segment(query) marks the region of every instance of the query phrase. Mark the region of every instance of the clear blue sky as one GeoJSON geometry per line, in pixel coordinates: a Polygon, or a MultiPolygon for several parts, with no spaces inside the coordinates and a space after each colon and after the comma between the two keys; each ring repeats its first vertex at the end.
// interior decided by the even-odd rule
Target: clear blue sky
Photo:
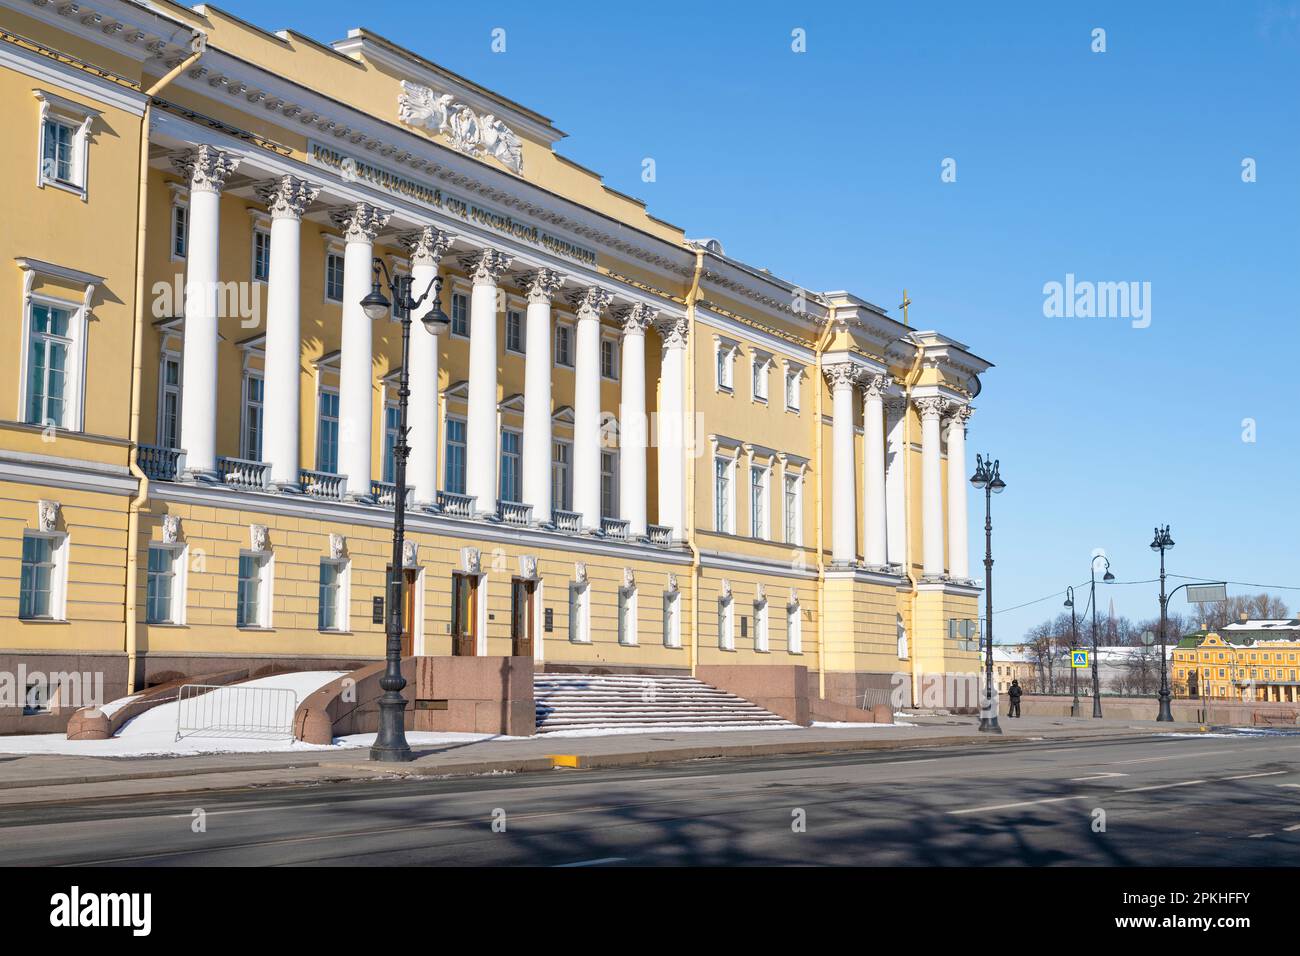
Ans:
{"type": "MultiPolygon", "coordinates": [[[[1296,370],[1300,357],[1300,2],[1022,3],[565,3],[379,4],[225,1],[221,6],[269,30],[290,27],[327,42],[363,25],[552,118],[569,136],[557,149],[695,236],[718,236],[729,254],[814,289],[849,289],[893,311],[907,286],[913,326],[941,329],[993,362],[970,427],[970,448],[1000,457],[1009,489],[995,501],[995,635],[1001,643],[1060,609],[1060,599],[1004,611],[1086,580],[1091,551],[1105,547],[1120,581],[1150,580],[1158,567],[1147,546],[1156,522],[1173,525],[1173,572],[1298,588],[1279,592],[1295,613],[1300,602],[1300,404],[1296,370]],[[1127,319],[1044,318],[1042,286],[1069,273],[1088,280],[1151,282],[1151,327],[1136,330],[1127,319]],[[807,53],[790,51],[794,28],[806,29],[807,53]],[[506,30],[506,53],[491,52],[491,30],[506,30]],[[940,181],[943,159],[956,160],[957,182],[940,181]],[[644,157],[656,160],[657,182],[640,180],[644,157]],[[1242,159],[1257,162],[1257,182],[1242,183],[1242,159]],[[1092,30],[1106,30],[1106,53],[1091,52],[1092,30]],[[1256,420],[1256,442],[1241,440],[1245,418],[1256,420]]],[[[1138,618],[1157,613],[1154,584],[1111,587],[1099,606],[1138,618]]],[[[983,501],[972,495],[971,568],[981,575],[983,501]]]]}

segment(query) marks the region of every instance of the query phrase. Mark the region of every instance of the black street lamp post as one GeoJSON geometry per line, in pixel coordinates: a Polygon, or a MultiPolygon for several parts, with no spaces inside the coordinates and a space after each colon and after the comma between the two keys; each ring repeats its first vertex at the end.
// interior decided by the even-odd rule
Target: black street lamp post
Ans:
{"type": "Polygon", "coordinates": [[[412,312],[433,293],[432,307],[421,319],[426,331],[436,336],[451,323],[438,303],[442,282],[441,277],[435,276],[419,299],[412,299],[411,276],[392,277],[382,259],[375,257],[373,264],[372,290],[360,303],[368,318],[374,320],[382,319],[394,303],[402,329],[402,355],[398,389],[399,419],[394,450],[394,500],[393,549],[387,589],[388,613],[386,628],[386,666],[380,685],[384,692],[379,701],[379,728],[369,756],[372,761],[403,762],[413,758],[404,732],[404,711],[407,703],[401,693],[407,683],[401,673],[401,648],[403,627],[404,555],[404,518],[406,506],[406,463],[409,454],[407,416],[409,392],[409,344],[412,312]],[[380,271],[392,297],[392,303],[381,291],[380,271]]]}
{"type": "Polygon", "coordinates": [[[1091,590],[1090,601],[1092,613],[1092,658],[1091,665],[1093,708],[1093,718],[1102,718],[1098,664],[1098,637],[1096,595],[1095,591],[1096,581],[1095,572],[1096,562],[1099,557],[1106,564],[1102,583],[1110,583],[1115,580],[1114,576],[1110,571],[1110,562],[1104,555],[1094,555],[1090,566],[1091,584],[1091,590]]]}
{"type": "Polygon", "coordinates": [[[986,621],[985,632],[985,698],[978,728],[980,732],[1002,734],[997,717],[997,697],[994,686],[993,667],[993,627],[992,574],[993,560],[991,546],[991,495],[1004,491],[1006,484],[1000,476],[1000,462],[977,454],[977,467],[970,480],[974,487],[985,491],[986,499],[986,555],[984,560],[985,572],[986,621]]]}
{"type": "Polygon", "coordinates": [[[1168,681],[1168,675],[1166,647],[1166,625],[1168,596],[1165,590],[1166,582],[1165,551],[1173,548],[1175,543],[1170,534],[1169,525],[1162,528],[1156,527],[1153,539],[1150,546],[1152,550],[1160,552],[1160,612],[1159,633],[1161,660],[1161,681],[1157,722],[1173,722],[1170,700],[1171,693],[1168,681]]]}
{"type": "Polygon", "coordinates": [[[1081,708],[1079,696],[1078,679],[1078,668],[1074,667],[1073,652],[1078,649],[1077,621],[1073,587],[1068,585],[1065,606],[1070,607],[1071,617],[1071,679],[1073,697],[1071,712],[1071,717],[1079,717],[1081,708]]]}

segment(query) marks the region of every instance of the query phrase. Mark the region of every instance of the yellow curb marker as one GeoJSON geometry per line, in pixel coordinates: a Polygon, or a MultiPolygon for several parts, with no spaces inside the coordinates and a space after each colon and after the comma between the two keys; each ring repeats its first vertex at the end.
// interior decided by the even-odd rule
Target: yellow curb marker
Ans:
{"type": "Polygon", "coordinates": [[[547,755],[551,762],[553,768],[558,767],[564,767],[576,769],[580,767],[580,757],[577,755],[562,755],[547,755]]]}

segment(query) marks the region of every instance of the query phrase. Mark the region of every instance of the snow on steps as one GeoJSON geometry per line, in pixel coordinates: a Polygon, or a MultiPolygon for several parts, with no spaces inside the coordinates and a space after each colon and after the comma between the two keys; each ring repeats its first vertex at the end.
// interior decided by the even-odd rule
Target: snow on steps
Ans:
{"type": "Polygon", "coordinates": [[[534,684],[538,734],[560,731],[627,729],[643,728],[647,730],[679,728],[716,727],[722,729],[788,728],[795,725],[749,701],[689,677],[649,675],[536,674],[534,684]]]}

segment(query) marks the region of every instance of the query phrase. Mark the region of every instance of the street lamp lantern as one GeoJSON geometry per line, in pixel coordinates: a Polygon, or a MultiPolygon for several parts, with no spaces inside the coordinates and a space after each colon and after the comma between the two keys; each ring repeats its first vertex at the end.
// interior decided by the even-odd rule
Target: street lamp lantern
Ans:
{"type": "Polygon", "coordinates": [[[1111,573],[1109,559],[1103,554],[1095,554],[1090,564],[1090,578],[1091,584],[1090,601],[1092,613],[1092,657],[1091,666],[1093,709],[1093,718],[1102,718],[1102,713],[1098,664],[1098,633],[1096,595],[1095,591],[1096,581],[1095,571],[1098,559],[1102,560],[1105,566],[1104,574],[1102,579],[1103,583],[1113,583],[1116,577],[1111,573]]]}
{"type": "Polygon", "coordinates": [[[419,298],[413,298],[411,276],[391,276],[383,260],[377,257],[373,261],[372,289],[359,303],[370,320],[382,320],[394,306],[402,328],[402,357],[398,382],[399,418],[396,440],[393,448],[395,485],[392,554],[389,576],[386,640],[385,671],[379,682],[384,693],[379,700],[379,727],[369,758],[374,761],[401,762],[413,759],[403,728],[406,699],[401,694],[407,683],[400,672],[405,580],[403,571],[404,521],[406,502],[406,464],[409,454],[407,416],[409,392],[409,352],[411,315],[432,293],[431,307],[421,320],[427,332],[436,336],[451,323],[439,304],[442,279],[435,275],[419,298]],[[381,285],[381,274],[392,298],[385,295],[381,285]]]}
{"type": "Polygon", "coordinates": [[[994,687],[993,668],[993,632],[992,577],[993,560],[991,546],[991,494],[1003,492],[1006,485],[1000,475],[999,461],[977,454],[976,470],[969,481],[977,489],[986,491],[986,523],[985,589],[986,609],[985,640],[985,697],[978,728],[980,732],[1002,734],[997,717],[997,700],[994,687]]]}
{"type": "Polygon", "coordinates": [[[1161,651],[1161,681],[1157,722],[1172,722],[1171,693],[1169,685],[1166,646],[1166,625],[1168,597],[1165,588],[1166,577],[1165,562],[1165,551],[1174,548],[1174,542],[1170,534],[1170,529],[1167,524],[1163,529],[1157,526],[1150,547],[1160,553],[1160,609],[1159,636],[1161,651]]]}

